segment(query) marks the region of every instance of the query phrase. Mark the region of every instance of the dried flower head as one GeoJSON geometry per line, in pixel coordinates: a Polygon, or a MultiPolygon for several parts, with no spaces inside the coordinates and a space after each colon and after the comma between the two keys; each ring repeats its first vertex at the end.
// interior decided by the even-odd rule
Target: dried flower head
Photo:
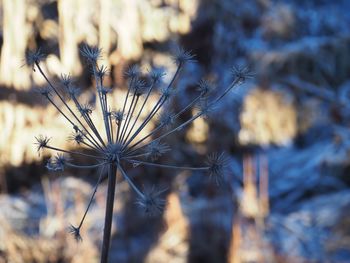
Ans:
{"type": "Polygon", "coordinates": [[[131,66],[126,70],[124,74],[127,79],[129,79],[129,80],[138,78],[140,75],[140,70],[138,66],[137,65],[133,65],[131,66]]]}
{"type": "Polygon", "coordinates": [[[110,73],[109,69],[105,66],[102,65],[102,66],[97,69],[97,76],[101,79],[103,80],[104,77],[110,73]]]}
{"type": "Polygon", "coordinates": [[[168,87],[161,89],[161,94],[162,96],[164,101],[166,101],[170,99],[171,97],[175,95],[176,91],[168,87]]]}
{"type": "Polygon", "coordinates": [[[69,229],[68,227],[68,232],[73,235],[74,239],[78,242],[81,242],[82,240],[82,238],[80,234],[80,228],[78,227],[76,227],[72,225],[70,225],[69,229]]]}
{"type": "Polygon", "coordinates": [[[136,80],[132,82],[130,87],[132,92],[132,96],[134,96],[138,97],[146,93],[147,91],[147,86],[145,81],[140,79],[134,79],[136,80]]]}
{"type": "Polygon", "coordinates": [[[93,106],[91,104],[85,103],[87,104],[79,105],[78,109],[82,116],[86,115],[85,116],[92,114],[93,110],[93,106]]]}
{"type": "Polygon", "coordinates": [[[84,137],[85,139],[86,135],[83,131],[76,131],[78,132],[74,132],[67,138],[71,141],[73,141],[79,145],[84,142],[84,137]]]}
{"type": "Polygon", "coordinates": [[[162,127],[168,127],[172,125],[174,123],[175,119],[175,114],[171,111],[165,111],[161,112],[158,119],[159,119],[159,122],[162,127]]]}
{"type": "Polygon", "coordinates": [[[61,74],[61,80],[60,78],[61,83],[64,87],[69,88],[73,83],[72,76],[71,78],[70,74],[61,74]]]}
{"type": "Polygon", "coordinates": [[[47,99],[52,96],[52,91],[50,87],[48,86],[41,88],[36,88],[35,91],[36,92],[42,96],[47,99]]]}
{"type": "Polygon", "coordinates": [[[77,99],[78,96],[80,92],[80,89],[72,85],[68,85],[70,86],[66,86],[66,91],[69,96],[69,98],[73,99],[73,100],[77,99]]]}
{"type": "Polygon", "coordinates": [[[160,81],[166,74],[163,70],[159,69],[153,69],[149,74],[151,79],[156,83],[160,81]]]}
{"type": "Polygon", "coordinates": [[[102,49],[101,49],[96,46],[90,46],[86,44],[80,49],[81,54],[87,61],[88,62],[92,64],[96,64],[97,62],[101,57],[102,49]]]}
{"type": "Polygon", "coordinates": [[[197,88],[200,93],[202,96],[202,97],[210,95],[210,94],[214,89],[214,85],[210,81],[203,79],[198,83],[198,88],[197,88]]]}
{"type": "Polygon", "coordinates": [[[112,111],[112,116],[117,124],[121,122],[124,118],[124,115],[122,111],[120,110],[116,111],[112,111]]]}
{"type": "Polygon", "coordinates": [[[206,163],[208,166],[208,170],[210,177],[215,179],[216,183],[219,184],[219,183],[224,176],[226,166],[227,166],[228,161],[224,153],[213,153],[208,155],[206,163]]]}
{"type": "Polygon", "coordinates": [[[45,167],[50,171],[55,172],[53,171],[58,171],[59,169],[56,165],[54,158],[50,158],[47,162],[45,167]]]}
{"type": "Polygon", "coordinates": [[[109,249],[108,242],[110,238],[116,180],[116,171],[120,172],[124,179],[137,196],[137,204],[149,215],[154,215],[162,212],[165,206],[165,200],[160,197],[165,190],[160,191],[152,188],[142,192],[129,176],[125,168],[134,167],[141,165],[169,169],[179,169],[207,171],[217,180],[223,176],[226,159],[223,154],[210,154],[206,166],[200,167],[181,166],[170,164],[156,163],[157,159],[170,150],[169,146],[161,142],[171,135],[188,126],[197,119],[211,111],[230,90],[251,76],[246,68],[234,68],[236,79],[221,93],[215,98],[209,82],[203,81],[199,83],[199,94],[180,110],[174,112],[169,99],[177,94],[176,82],[184,65],[194,60],[194,56],[189,52],[180,48],[174,58],[177,68],[168,84],[163,83],[159,93],[154,92],[164,73],[159,71],[153,71],[147,76],[142,76],[137,65],[132,66],[124,73],[128,81],[126,94],[121,105],[117,105],[118,111],[111,111],[111,99],[109,94],[111,90],[103,85],[103,79],[108,70],[104,66],[99,66],[97,62],[101,55],[101,49],[85,45],[79,50],[88,63],[95,80],[96,90],[93,103],[97,102],[104,128],[96,125],[94,118],[99,115],[92,113],[96,109],[90,104],[82,104],[77,95],[77,89],[73,87],[70,76],[62,75],[61,82],[65,88],[61,90],[49,80],[39,64],[43,57],[40,52],[31,54],[27,60],[29,64],[36,67],[48,84],[48,88],[41,91],[75,131],[69,138],[79,144],[80,149],[74,150],[66,150],[50,145],[47,137],[40,136],[36,138],[38,151],[47,148],[56,152],[65,154],[59,154],[49,160],[46,166],[51,171],[62,171],[67,167],[86,169],[97,169],[101,171],[99,179],[92,194],[89,203],[78,227],[71,226],[70,231],[77,240],[81,240],[80,231],[84,220],[102,178],[104,167],[108,172],[108,184],[104,238],[102,249],[102,258],[106,258],[109,249]],[[88,165],[74,163],[74,159],[69,158],[66,154],[73,157],[78,156],[84,157],[90,161],[88,165]],[[199,113],[192,114],[194,107],[200,103],[199,113]],[[71,99],[71,104],[66,102],[67,93],[71,99]],[[162,113],[157,123],[153,121],[162,113]],[[150,99],[157,96],[155,100],[150,99]],[[175,123],[175,119],[180,121],[175,123]]]}
{"type": "Polygon", "coordinates": [[[45,55],[42,53],[40,48],[35,51],[28,51],[26,54],[26,59],[25,57],[26,63],[27,65],[32,68],[33,71],[35,71],[35,68],[36,64],[40,63],[41,61],[45,59],[45,55]]]}
{"type": "Polygon", "coordinates": [[[100,86],[99,88],[98,86],[98,90],[102,95],[106,96],[104,95],[108,95],[107,94],[112,92],[112,89],[104,86],[100,86]]]}
{"type": "Polygon", "coordinates": [[[145,214],[152,217],[152,216],[156,216],[162,213],[165,207],[166,203],[166,201],[160,196],[168,189],[158,190],[154,187],[145,190],[142,194],[142,196],[137,199],[136,204],[143,210],[145,214]]]}
{"type": "Polygon", "coordinates": [[[69,160],[69,157],[66,155],[62,154],[58,154],[54,157],[49,159],[46,166],[48,170],[53,171],[64,171],[66,164],[69,160]]]}
{"type": "Polygon", "coordinates": [[[35,143],[37,146],[37,151],[39,154],[40,156],[40,151],[47,147],[50,140],[51,139],[46,136],[40,135],[37,137],[35,137],[35,138],[37,142],[35,143]]]}
{"type": "Polygon", "coordinates": [[[196,61],[194,59],[195,56],[189,51],[184,50],[183,48],[179,47],[176,51],[175,55],[174,55],[173,59],[176,64],[176,65],[181,66],[185,64],[186,63],[192,62],[196,61]]]}
{"type": "Polygon", "coordinates": [[[170,151],[170,147],[166,144],[159,141],[154,141],[146,147],[146,152],[149,158],[153,161],[154,161],[158,160],[161,156],[169,151],[170,151]]]}
{"type": "Polygon", "coordinates": [[[254,73],[246,66],[245,67],[239,66],[235,66],[232,68],[232,72],[235,78],[237,79],[239,83],[243,83],[244,82],[248,79],[250,79],[254,77],[254,73]]]}
{"type": "Polygon", "coordinates": [[[209,116],[215,109],[214,105],[210,103],[206,97],[204,97],[199,100],[196,106],[198,110],[201,117],[208,118],[209,116]]]}

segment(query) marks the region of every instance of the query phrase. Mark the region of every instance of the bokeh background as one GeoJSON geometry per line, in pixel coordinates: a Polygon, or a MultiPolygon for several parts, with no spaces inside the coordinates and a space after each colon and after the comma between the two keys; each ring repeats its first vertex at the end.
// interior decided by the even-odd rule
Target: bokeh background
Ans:
{"type": "Polygon", "coordinates": [[[159,185],[167,187],[167,207],[163,214],[149,218],[135,206],[135,197],[125,182],[118,178],[110,262],[178,263],[183,262],[350,262],[350,189],[349,168],[350,132],[349,128],[350,112],[350,2],[345,0],[58,0],[1,0],[0,5],[0,39],[1,43],[0,74],[0,262],[98,262],[102,235],[106,188],[102,182],[82,231],[83,243],[77,243],[66,231],[70,223],[78,224],[97,178],[95,171],[66,170],[62,173],[50,173],[44,168],[49,152],[37,155],[34,137],[44,133],[63,148],[72,148],[67,139],[71,129],[54,109],[33,92],[33,88],[46,85],[39,75],[24,64],[25,51],[40,48],[47,56],[43,66],[54,81],[63,73],[70,73],[83,91],[82,96],[87,101],[93,89],[90,73],[79,54],[79,48],[85,43],[103,48],[102,63],[111,69],[105,85],[112,86],[116,99],[126,93],[123,71],[132,63],[138,63],[144,71],[152,67],[159,67],[167,70],[166,83],[175,69],[171,56],[179,45],[196,54],[197,63],[189,64],[176,82],[179,91],[173,105],[180,110],[194,95],[198,81],[204,76],[214,82],[218,89],[224,89],[232,79],[231,67],[235,65],[248,65],[256,76],[230,93],[208,118],[196,120],[191,127],[171,137],[167,142],[173,150],[161,160],[182,164],[197,165],[204,162],[206,154],[224,150],[229,159],[226,173],[219,186],[204,173],[134,167],[129,173],[138,185],[159,185]]]}

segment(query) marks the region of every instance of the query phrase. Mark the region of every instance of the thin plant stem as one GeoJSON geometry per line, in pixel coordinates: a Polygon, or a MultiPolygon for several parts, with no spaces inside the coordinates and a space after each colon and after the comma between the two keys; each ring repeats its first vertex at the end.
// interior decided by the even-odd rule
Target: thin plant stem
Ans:
{"type": "Polygon", "coordinates": [[[133,159],[126,158],[125,160],[130,163],[135,164],[141,164],[143,165],[157,167],[162,168],[173,169],[190,170],[207,170],[210,168],[208,167],[195,167],[181,166],[162,164],[153,163],[151,162],[141,161],[133,159]]]}
{"type": "MultiPolygon", "coordinates": [[[[122,112],[122,116],[124,116],[126,106],[130,92],[132,86],[134,81],[134,79],[133,77],[130,81],[128,88],[127,94],[126,94],[123,106],[122,112]]],[[[122,118],[119,124],[118,130],[118,134],[119,134],[119,129],[122,125],[123,120],[122,118]]],[[[120,140],[119,136],[116,138],[119,140],[120,140]]]]}
{"type": "Polygon", "coordinates": [[[102,179],[103,172],[105,167],[103,166],[102,165],[101,171],[99,175],[98,181],[97,182],[94,188],[94,190],[91,196],[87,207],[82,218],[78,227],[79,230],[82,226],[89,209],[91,205],[98,188],[99,185],[102,179]]]}
{"type": "MultiPolygon", "coordinates": [[[[89,132],[82,123],[76,115],[65,101],[54,86],[47,77],[41,68],[39,62],[35,62],[36,65],[39,70],[40,74],[43,76],[45,80],[53,90],[69,111],[78,122],[89,135],[93,138],[89,132]]],[[[75,126],[72,121],[69,120],[70,119],[66,117],[66,119],[70,121],[69,122],[75,126]]],[[[61,113],[62,113],[62,111],[58,111],[61,113]]],[[[57,106],[56,107],[57,109],[57,106]]]]}
{"type": "Polygon", "coordinates": [[[184,108],[174,116],[175,120],[177,118],[183,113],[192,107],[202,96],[203,95],[200,95],[198,96],[193,100],[184,108]]]}
{"type": "MultiPolygon", "coordinates": [[[[130,139],[126,142],[124,147],[122,148],[125,149],[132,141],[132,140],[136,138],[137,136],[141,131],[155,115],[166,101],[166,99],[163,100],[164,96],[164,94],[162,94],[162,95],[159,99],[156,104],[153,108],[149,114],[136,131],[130,139]]],[[[177,68],[171,80],[166,89],[169,89],[173,84],[179,73],[182,66],[181,63],[177,68]]]]}
{"type": "Polygon", "coordinates": [[[100,159],[104,160],[104,158],[99,156],[87,154],[79,152],[72,151],[60,149],[52,146],[47,145],[42,147],[45,148],[61,152],[70,154],[74,155],[78,155],[87,157],[100,159]]]}
{"type": "Polygon", "coordinates": [[[203,115],[201,114],[203,113],[199,112],[188,120],[180,125],[169,131],[145,144],[133,150],[132,149],[139,144],[137,142],[128,149],[128,154],[131,154],[152,143],[153,142],[158,141],[167,136],[177,131],[182,129],[191,123],[196,119],[201,116],[203,115]]]}
{"type": "MultiPolygon", "coordinates": [[[[94,141],[92,141],[89,137],[85,135],[75,123],[70,120],[67,116],[56,104],[50,97],[47,97],[47,98],[51,104],[55,107],[60,114],[74,127],[77,127],[80,132],[82,133],[85,138],[97,148],[101,147],[100,146],[94,142],[95,141],[92,137],[90,134],[91,137],[94,141]]],[[[84,130],[87,131],[85,127],[83,125],[84,130]]]]}
{"type": "Polygon", "coordinates": [[[113,217],[113,211],[115,194],[116,184],[116,166],[115,164],[111,164],[109,165],[108,176],[108,180],[107,197],[106,204],[105,217],[104,228],[103,239],[101,255],[101,263],[107,263],[108,261],[108,257],[109,253],[111,236],[111,232],[113,217]]]}
{"type": "Polygon", "coordinates": [[[144,194],[138,189],[129,177],[120,165],[118,165],[118,168],[121,172],[124,178],[129,184],[136,193],[142,198],[144,198],[144,194]]]}
{"type": "MultiPolygon", "coordinates": [[[[98,139],[102,144],[104,143],[103,140],[100,135],[96,128],[96,127],[93,122],[89,115],[90,114],[82,114],[83,117],[86,122],[92,131],[98,139]]],[[[79,111],[82,107],[78,100],[74,97],[73,96],[73,100],[75,104],[79,111]]]]}
{"type": "Polygon", "coordinates": [[[135,91],[133,97],[132,95],[132,100],[129,106],[129,111],[128,109],[127,114],[125,122],[122,128],[120,139],[119,141],[122,142],[124,140],[124,136],[129,122],[132,116],[131,112],[134,104],[135,98],[135,91]]]}
{"type": "Polygon", "coordinates": [[[132,110],[131,111],[130,117],[127,123],[126,128],[124,134],[124,138],[122,138],[122,143],[124,144],[127,140],[130,135],[131,129],[127,134],[127,131],[129,127],[130,122],[134,113],[136,107],[139,99],[139,96],[137,96],[135,103],[132,110]]]}
{"type": "Polygon", "coordinates": [[[96,64],[92,63],[91,65],[93,70],[93,73],[95,80],[99,97],[100,105],[102,113],[106,132],[107,139],[110,144],[111,142],[111,137],[109,128],[109,124],[106,118],[107,118],[106,114],[106,110],[103,103],[103,96],[104,96],[101,92],[102,87],[99,83],[98,78],[96,71],[96,64]]]}
{"type": "MultiPolygon", "coordinates": [[[[203,114],[204,113],[200,112],[191,117],[191,118],[175,128],[156,138],[147,143],[148,144],[143,145],[136,149],[132,150],[133,148],[139,144],[140,143],[137,143],[131,146],[128,150],[129,151],[131,151],[127,153],[132,153],[146,146],[155,141],[158,141],[167,136],[177,131],[182,129],[191,123],[195,120],[203,115],[203,114]]],[[[228,92],[238,84],[239,84],[239,78],[236,78],[231,84],[224,92],[223,94],[216,99],[210,105],[210,107],[214,105],[220,101],[228,92]]]]}
{"type": "MultiPolygon", "coordinates": [[[[164,126],[161,124],[159,125],[147,135],[142,138],[134,144],[131,148],[133,148],[135,147],[154,134],[162,128],[164,126]]],[[[183,109],[174,116],[174,119],[178,118],[178,116],[179,116],[188,109],[192,107],[201,97],[201,95],[200,95],[197,97],[192,101],[183,109]]],[[[129,145],[127,144],[126,143],[125,148],[129,145]]]]}
{"type": "Polygon", "coordinates": [[[141,125],[129,140],[125,143],[124,142],[123,150],[127,148],[130,143],[134,140],[143,129],[154,116],[162,106],[166,100],[164,100],[161,102],[160,103],[160,99],[146,118],[141,125]]]}
{"type": "Polygon", "coordinates": [[[122,121],[117,121],[117,127],[116,138],[116,142],[119,141],[120,130],[121,122],[122,121]]]}
{"type": "Polygon", "coordinates": [[[94,146],[89,144],[86,142],[83,141],[79,143],[82,144],[86,146],[92,150],[96,151],[102,154],[103,154],[103,151],[98,148],[94,147],[94,146]]]}
{"type": "Polygon", "coordinates": [[[137,116],[136,117],[132,126],[127,137],[128,138],[133,130],[136,124],[138,119],[140,116],[151,93],[155,85],[155,81],[153,81],[149,89],[145,99],[144,100],[142,105],[139,111],[137,116]]]}
{"type": "Polygon", "coordinates": [[[83,169],[90,169],[97,168],[106,164],[108,162],[105,162],[93,165],[79,165],[67,162],[67,163],[64,164],[67,165],[69,167],[83,169]]]}

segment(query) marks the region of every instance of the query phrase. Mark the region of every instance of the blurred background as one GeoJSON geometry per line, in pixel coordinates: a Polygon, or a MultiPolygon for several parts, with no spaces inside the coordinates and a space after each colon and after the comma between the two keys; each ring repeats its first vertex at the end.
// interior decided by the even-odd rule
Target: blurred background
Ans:
{"type": "Polygon", "coordinates": [[[40,48],[48,56],[42,65],[54,81],[63,73],[70,73],[83,91],[82,96],[87,100],[93,90],[90,74],[78,51],[85,42],[103,48],[102,63],[111,69],[105,84],[114,89],[113,97],[123,96],[126,92],[123,72],[131,64],[138,63],[144,71],[152,67],[160,67],[167,71],[164,82],[168,81],[175,70],[171,55],[179,45],[196,54],[197,63],[188,65],[176,82],[179,91],[173,107],[180,109],[194,97],[197,83],[203,76],[214,82],[219,90],[226,88],[232,79],[231,67],[235,65],[248,65],[255,74],[254,78],[228,94],[208,118],[196,120],[189,128],[178,133],[167,141],[173,150],[161,160],[194,166],[204,162],[206,154],[225,150],[229,163],[220,185],[201,172],[173,171],[138,166],[128,171],[138,186],[153,184],[167,187],[165,213],[149,218],[136,208],[134,195],[125,182],[118,178],[110,262],[180,263],[185,262],[350,262],[350,183],[349,170],[350,132],[349,128],[350,110],[350,2],[345,0],[58,0],[1,0],[0,5],[0,40],[1,46],[0,69],[0,262],[98,262],[103,229],[106,188],[102,182],[82,230],[83,242],[77,243],[67,232],[68,226],[79,222],[97,180],[96,171],[66,170],[62,173],[49,173],[44,167],[50,152],[36,153],[35,136],[42,134],[49,136],[62,148],[71,149],[67,137],[71,130],[55,109],[33,92],[33,88],[46,85],[40,75],[25,65],[25,51],[40,48]]]}

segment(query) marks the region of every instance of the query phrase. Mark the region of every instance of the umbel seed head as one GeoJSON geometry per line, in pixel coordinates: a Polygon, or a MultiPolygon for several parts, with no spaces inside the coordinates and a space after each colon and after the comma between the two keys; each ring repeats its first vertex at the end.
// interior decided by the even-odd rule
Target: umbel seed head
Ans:
{"type": "Polygon", "coordinates": [[[214,179],[218,185],[220,181],[221,181],[224,175],[226,167],[228,163],[228,159],[226,157],[224,153],[213,153],[209,155],[208,155],[206,164],[209,166],[208,171],[211,178],[215,178],[214,179]]]}
{"type": "MultiPolygon", "coordinates": [[[[36,143],[38,152],[46,148],[59,153],[48,161],[46,167],[52,171],[63,171],[67,167],[83,169],[96,169],[100,170],[100,176],[87,207],[78,227],[71,226],[69,230],[77,241],[81,241],[80,231],[84,220],[99,185],[103,180],[106,170],[108,170],[108,195],[107,199],[105,229],[111,228],[114,198],[110,198],[114,194],[116,177],[114,173],[118,171],[138,197],[136,202],[146,214],[151,216],[163,212],[166,202],[160,195],[166,190],[158,190],[154,187],[141,191],[130,176],[125,168],[135,167],[140,165],[167,169],[207,171],[217,182],[224,176],[227,160],[224,154],[210,154],[204,167],[179,166],[175,164],[166,164],[160,163],[159,158],[170,150],[169,146],[161,141],[190,125],[198,118],[205,116],[210,113],[223,97],[232,89],[253,75],[247,68],[237,67],[232,70],[236,78],[221,94],[214,94],[212,84],[204,80],[199,83],[198,88],[199,94],[181,109],[172,108],[171,98],[177,96],[176,83],[185,64],[194,61],[194,55],[182,48],[178,49],[173,59],[177,67],[168,84],[162,82],[161,78],[165,75],[163,71],[157,70],[150,71],[148,75],[143,75],[137,65],[130,66],[124,75],[128,81],[127,90],[122,103],[118,105],[110,105],[114,98],[110,98],[109,94],[112,90],[104,86],[103,80],[108,71],[106,67],[97,64],[101,56],[101,49],[95,46],[84,45],[81,49],[81,54],[85,59],[95,80],[96,92],[86,105],[79,101],[79,90],[75,88],[69,75],[62,75],[59,87],[48,79],[40,64],[44,57],[40,50],[27,53],[26,60],[28,65],[38,70],[47,83],[47,87],[39,90],[40,94],[46,98],[74,130],[69,139],[79,145],[79,149],[72,150],[59,148],[54,145],[49,145],[50,139],[42,135],[36,138],[36,143]],[[81,157],[89,164],[76,163],[68,156],[81,157]],[[98,115],[101,119],[104,125],[96,125],[95,119],[98,115]],[[95,105],[100,114],[92,114],[95,109],[95,105]],[[196,106],[198,112],[192,114],[196,106]],[[116,107],[118,111],[110,111],[116,107]],[[68,96],[70,102],[65,101],[68,96]]],[[[108,252],[108,246],[104,246],[110,238],[106,230],[102,254],[108,252]]]]}
{"type": "Polygon", "coordinates": [[[143,210],[146,215],[151,216],[155,216],[161,214],[165,208],[166,202],[165,200],[161,198],[161,194],[165,192],[166,190],[167,189],[162,190],[158,190],[154,187],[153,187],[149,189],[148,189],[143,192],[143,196],[142,196],[138,198],[136,204],[143,210]]]}

